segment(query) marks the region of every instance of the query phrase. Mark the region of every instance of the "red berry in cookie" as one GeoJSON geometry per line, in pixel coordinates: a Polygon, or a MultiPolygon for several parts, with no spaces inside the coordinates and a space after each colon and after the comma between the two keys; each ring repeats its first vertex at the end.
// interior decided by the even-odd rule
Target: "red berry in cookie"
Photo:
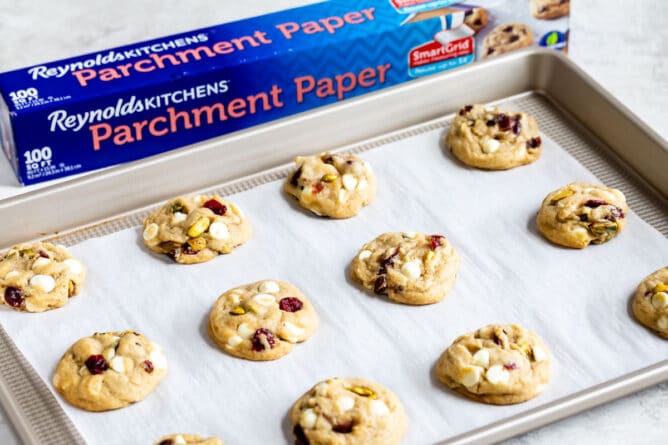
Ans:
{"type": "Polygon", "coordinates": [[[98,375],[96,374],[101,374],[109,368],[107,363],[105,359],[102,355],[91,355],[85,362],[85,364],[91,374],[98,375]]]}
{"type": "Polygon", "coordinates": [[[302,309],[303,305],[302,301],[297,298],[293,297],[282,298],[279,302],[279,306],[282,311],[289,312],[296,312],[302,309]]]}
{"type": "Polygon", "coordinates": [[[227,211],[227,206],[214,199],[210,199],[201,206],[210,210],[217,215],[222,216],[223,214],[224,216],[227,211]]]}

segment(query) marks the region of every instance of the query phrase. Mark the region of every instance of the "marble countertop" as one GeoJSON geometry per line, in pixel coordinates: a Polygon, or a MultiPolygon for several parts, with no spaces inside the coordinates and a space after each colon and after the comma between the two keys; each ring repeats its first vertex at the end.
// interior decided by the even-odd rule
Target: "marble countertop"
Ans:
{"type": "MultiPolygon", "coordinates": [[[[305,0],[247,0],[242,2],[230,0],[163,0],[159,2],[144,0],[71,0],[66,3],[46,0],[23,1],[0,0],[0,71],[4,71],[137,41],[313,2],[305,0]]],[[[578,64],[664,137],[668,139],[668,29],[664,22],[668,14],[668,3],[664,0],[641,0],[634,2],[619,0],[589,0],[572,2],[570,55],[578,64]]],[[[668,424],[668,382],[654,387],[508,441],[512,445],[537,443],[546,444],[633,444],[666,443],[668,424]]],[[[0,197],[15,195],[30,189],[18,186],[6,160],[3,156],[0,160],[0,197]]],[[[5,416],[0,411],[0,445],[15,445],[20,444],[5,416]]]]}

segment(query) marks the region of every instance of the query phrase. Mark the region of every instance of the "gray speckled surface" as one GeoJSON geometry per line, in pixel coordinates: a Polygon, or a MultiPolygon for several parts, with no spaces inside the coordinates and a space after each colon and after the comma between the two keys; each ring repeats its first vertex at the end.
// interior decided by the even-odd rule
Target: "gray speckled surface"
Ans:
{"type": "MultiPolygon", "coordinates": [[[[0,36],[0,71],[28,65],[230,20],[273,10],[309,3],[305,0],[244,1],[216,0],[183,2],[172,0],[158,2],[123,0],[113,2],[98,0],[71,0],[66,4],[45,0],[22,2],[15,0],[0,0],[0,36]]],[[[641,0],[634,2],[619,0],[573,1],[570,54],[575,61],[664,137],[668,139],[668,29],[664,23],[668,13],[668,2],[661,0],[641,0]]],[[[539,443],[544,444],[631,444],[666,443],[668,418],[668,383],[666,383],[535,431],[507,442],[514,445],[539,443]]],[[[15,194],[21,190],[10,175],[6,161],[3,157],[0,161],[0,193],[4,196],[15,194]]],[[[19,444],[4,414],[0,413],[0,445],[19,444]]]]}

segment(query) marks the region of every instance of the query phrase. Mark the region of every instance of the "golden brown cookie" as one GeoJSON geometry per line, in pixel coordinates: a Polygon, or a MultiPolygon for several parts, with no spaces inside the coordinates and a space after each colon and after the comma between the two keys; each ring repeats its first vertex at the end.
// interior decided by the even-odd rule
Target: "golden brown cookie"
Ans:
{"type": "Polygon", "coordinates": [[[220,296],[210,313],[209,322],[209,335],[224,351],[231,355],[251,360],[275,360],[289,353],[297,343],[303,342],[313,334],[317,327],[317,315],[311,303],[301,291],[291,284],[275,280],[264,280],[231,289],[220,296]]]}
{"type": "Polygon", "coordinates": [[[319,155],[295,158],[296,169],[287,179],[284,186],[286,192],[297,199],[300,206],[320,216],[327,216],[333,218],[348,218],[354,216],[374,199],[376,192],[376,179],[369,165],[356,155],[323,153],[319,155]]]}
{"type": "Polygon", "coordinates": [[[71,297],[77,295],[81,290],[86,274],[86,269],[82,263],[74,258],[65,247],[48,243],[37,242],[16,245],[0,255],[0,304],[4,304],[18,311],[35,312],[41,312],[61,307],[67,303],[71,297]]]}
{"type": "Polygon", "coordinates": [[[568,247],[582,249],[591,243],[600,244],[609,241],[624,229],[628,210],[624,195],[621,191],[596,184],[581,182],[575,182],[550,193],[543,202],[537,216],[537,226],[541,233],[549,240],[556,244],[568,247]]]}
{"type": "Polygon", "coordinates": [[[401,233],[385,233],[363,246],[351,263],[351,277],[368,289],[379,295],[387,295],[391,300],[401,303],[415,305],[431,304],[442,300],[453,286],[460,266],[460,255],[443,235],[427,235],[409,232],[401,233]]]}
{"type": "Polygon", "coordinates": [[[532,116],[525,113],[508,111],[482,105],[466,105],[455,115],[445,139],[446,145],[456,158],[470,166],[484,169],[503,170],[531,163],[538,159],[542,152],[542,142],[536,120],[532,116]]]}
{"type": "Polygon", "coordinates": [[[502,405],[524,402],[540,394],[550,379],[551,373],[551,363],[548,350],[541,339],[534,333],[516,325],[489,325],[474,332],[459,337],[443,353],[435,366],[435,374],[442,383],[464,396],[483,403],[502,405]]]}
{"type": "Polygon", "coordinates": [[[559,18],[570,15],[570,0],[530,0],[530,10],[533,17],[538,19],[549,20],[559,18]]]}
{"type": "Polygon", "coordinates": [[[216,195],[198,195],[174,198],[147,217],[144,221],[143,239],[146,246],[156,253],[167,255],[178,263],[191,264],[208,261],[220,254],[230,253],[235,248],[250,239],[252,231],[251,224],[239,208],[232,203],[216,195]]]}
{"type": "Polygon", "coordinates": [[[487,34],[483,42],[482,57],[485,58],[496,56],[532,45],[533,41],[533,31],[525,24],[512,23],[510,24],[501,24],[487,34]]]}
{"type": "Polygon", "coordinates": [[[481,7],[476,7],[466,11],[464,20],[465,24],[469,26],[474,32],[476,34],[485,27],[486,27],[489,21],[488,13],[486,9],[481,7]]]}
{"type": "Polygon", "coordinates": [[[79,340],[66,351],[57,366],[53,379],[53,385],[63,398],[73,405],[89,411],[105,411],[121,408],[144,399],[156,388],[167,372],[167,362],[160,346],[148,340],[144,335],[131,331],[123,332],[97,333],[79,340]]]}
{"type": "Polygon", "coordinates": [[[642,280],[638,287],[633,300],[632,309],[636,319],[645,326],[656,332],[664,338],[668,339],[668,266],[656,271],[642,280]]]}
{"type": "Polygon", "coordinates": [[[172,434],[161,438],[156,441],[154,445],[224,445],[222,441],[218,438],[214,437],[208,438],[204,438],[198,435],[192,434],[172,434]]]}
{"type": "Polygon", "coordinates": [[[400,400],[388,389],[376,383],[360,378],[334,378],[319,383],[306,393],[294,404],[289,413],[296,445],[394,445],[399,443],[407,428],[407,418],[400,400]]]}

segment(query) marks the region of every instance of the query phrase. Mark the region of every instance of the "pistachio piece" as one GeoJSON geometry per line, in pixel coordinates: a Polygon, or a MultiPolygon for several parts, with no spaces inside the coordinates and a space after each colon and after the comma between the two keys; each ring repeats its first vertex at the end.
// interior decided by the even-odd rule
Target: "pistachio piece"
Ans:
{"type": "Polygon", "coordinates": [[[242,315],[246,313],[246,311],[243,307],[239,306],[238,306],[234,308],[230,311],[231,316],[232,315],[242,315]]]}
{"type": "Polygon", "coordinates": [[[590,230],[594,235],[598,235],[613,234],[617,232],[618,228],[617,224],[613,222],[600,222],[591,224],[590,230]]]}
{"type": "Polygon", "coordinates": [[[179,202],[177,202],[173,204],[171,208],[171,213],[173,214],[179,212],[183,213],[184,208],[182,204],[179,202]]]}
{"type": "Polygon", "coordinates": [[[565,198],[574,194],[576,192],[570,189],[566,189],[558,193],[552,197],[551,202],[552,205],[565,198]]]}
{"type": "Polygon", "coordinates": [[[205,239],[200,237],[196,238],[188,239],[187,243],[191,248],[197,251],[201,251],[201,250],[205,249],[207,244],[205,239]]]}
{"type": "Polygon", "coordinates": [[[358,395],[363,397],[367,397],[371,399],[377,399],[377,395],[374,391],[369,388],[360,386],[355,386],[346,388],[348,390],[358,395]]]}
{"type": "Polygon", "coordinates": [[[189,228],[187,233],[189,237],[195,238],[201,235],[209,228],[210,222],[209,218],[205,217],[199,217],[189,228]]]}
{"type": "Polygon", "coordinates": [[[334,182],[338,177],[338,175],[336,174],[326,174],[321,178],[322,182],[329,183],[334,182]]]}

